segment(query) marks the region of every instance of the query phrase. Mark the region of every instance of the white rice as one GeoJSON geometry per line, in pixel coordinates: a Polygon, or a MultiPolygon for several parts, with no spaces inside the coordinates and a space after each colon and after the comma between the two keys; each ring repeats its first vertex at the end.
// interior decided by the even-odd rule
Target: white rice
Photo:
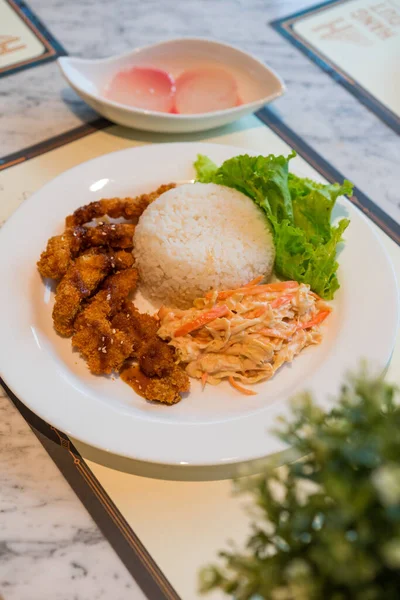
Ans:
{"type": "Polygon", "coordinates": [[[170,306],[185,308],[191,305],[194,299],[213,289],[229,289],[242,286],[262,274],[267,279],[271,276],[275,255],[275,249],[271,233],[265,215],[250,198],[233,189],[221,185],[196,183],[182,185],[164,193],[144,211],[135,230],[134,241],[134,254],[141,281],[141,291],[151,299],[170,306]]]}

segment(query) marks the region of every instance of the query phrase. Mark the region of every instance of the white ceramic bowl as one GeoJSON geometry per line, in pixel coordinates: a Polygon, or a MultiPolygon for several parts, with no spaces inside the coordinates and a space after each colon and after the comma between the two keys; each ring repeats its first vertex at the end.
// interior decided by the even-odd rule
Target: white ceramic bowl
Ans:
{"type": "Polygon", "coordinates": [[[200,38],[181,38],[139,48],[119,56],[97,60],[63,57],[58,59],[59,66],[68,83],[92,108],[105,117],[118,124],[147,131],[177,133],[201,131],[227,124],[255,111],[283,94],[285,89],[282,79],[270,68],[251,55],[229,45],[200,38]],[[176,77],[185,69],[206,65],[204,64],[222,67],[230,71],[236,80],[242,104],[232,108],[213,112],[189,115],[171,114],[145,110],[121,104],[105,97],[104,90],[111,79],[120,70],[135,66],[160,67],[176,77]]]}

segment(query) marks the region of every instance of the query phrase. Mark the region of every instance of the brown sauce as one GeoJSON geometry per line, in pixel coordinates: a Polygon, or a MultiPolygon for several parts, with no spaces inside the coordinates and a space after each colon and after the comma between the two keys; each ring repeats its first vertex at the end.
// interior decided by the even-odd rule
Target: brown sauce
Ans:
{"type": "Polygon", "coordinates": [[[140,396],[145,397],[145,390],[151,379],[146,376],[140,369],[138,365],[135,365],[127,367],[120,372],[121,379],[126,383],[140,396]]]}

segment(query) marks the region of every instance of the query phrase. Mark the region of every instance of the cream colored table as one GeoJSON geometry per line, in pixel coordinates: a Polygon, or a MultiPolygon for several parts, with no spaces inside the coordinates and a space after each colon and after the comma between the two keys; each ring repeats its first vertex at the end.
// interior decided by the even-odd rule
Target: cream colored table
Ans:
{"type": "MultiPolygon", "coordinates": [[[[195,477],[214,479],[221,476],[220,472],[211,471],[194,474],[189,471],[180,473],[166,469],[151,468],[138,463],[102,453],[75,440],[74,444],[96,478],[181,598],[185,600],[194,600],[199,597],[196,590],[198,569],[216,556],[217,550],[224,547],[228,538],[243,542],[249,525],[242,498],[233,498],[231,494],[231,484],[229,480],[189,481],[195,477]],[[184,481],[173,481],[177,477],[188,480],[184,481]]],[[[133,133],[112,126],[5,171],[1,175],[0,208],[0,219],[6,219],[29,195],[58,174],[75,165],[99,155],[135,145],[151,142],[151,136],[141,136],[141,141],[136,140],[133,133]]],[[[195,137],[216,143],[233,145],[264,153],[287,153],[290,147],[271,130],[254,117],[249,117],[237,127],[212,138],[195,137]]],[[[400,278],[400,247],[380,229],[373,225],[394,266],[396,273],[400,278]]],[[[400,346],[398,343],[387,376],[400,384],[400,346]]],[[[297,167],[306,175],[320,177],[311,166],[300,157],[296,157],[297,167]]],[[[214,598],[222,597],[215,593],[214,598]]]]}

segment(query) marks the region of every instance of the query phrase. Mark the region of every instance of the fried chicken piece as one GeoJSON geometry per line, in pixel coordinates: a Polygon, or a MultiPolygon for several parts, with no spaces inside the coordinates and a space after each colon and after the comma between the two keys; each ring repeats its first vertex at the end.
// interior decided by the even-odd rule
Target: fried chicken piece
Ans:
{"type": "Polygon", "coordinates": [[[95,246],[107,246],[114,249],[131,249],[133,245],[133,237],[135,229],[134,223],[104,223],[94,227],[82,227],[83,224],[88,223],[94,219],[106,215],[115,218],[123,217],[129,220],[136,221],[148,205],[166,191],[173,188],[176,184],[168,184],[160,186],[156,191],[149,194],[144,194],[135,198],[118,198],[106,199],[94,202],[77,209],[74,213],[66,218],[66,229],[63,234],[50,238],[46,248],[42,253],[37,265],[40,273],[43,277],[58,279],[64,276],[74,260],[82,250],[95,246]]]}
{"type": "Polygon", "coordinates": [[[114,224],[103,224],[96,227],[75,227],[67,229],[63,234],[50,238],[45,251],[41,255],[40,259],[37,264],[40,274],[44,277],[49,277],[55,279],[61,278],[66,272],[74,259],[80,251],[95,246],[107,246],[113,249],[131,249],[133,245],[133,237],[136,226],[131,223],[116,223],[114,224]]]}
{"type": "Polygon", "coordinates": [[[123,270],[108,276],[103,282],[99,290],[88,302],[85,307],[76,318],[74,325],[75,332],[90,323],[105,318],[110,319],[117,314],[125,303],[129,295],[137,287],[138,274],[136,269],[132,268],[123,270]]]}
{"type": "Polygon", "coordinates": [[[181,393],[189,392],[190,388],[190,381],[186,372],[179,366],[175,365],[171,371],[167,375],[160,378],[155,377],[150,380],[146,387],[144,392],[146,399],[171,405],[181,401],[181,393]]]}
{"type": "Polygon", "coordinates": [[[141,345],[138,354],[138,360],[140,368],[145,375],[149,377],[162,377],[169,374],[173,370],[175,363],[175,350],[159,338],[157,337],[151,337],[148,341],[144,341],[141,345]]]}
{"type": "Polygon", "coordinates": [[[142,314],[139,312],[133,304],[128,302],[124,304],[120,312],[117,313],[112,320],[112,325],[113,327],[122,331],[130,338],[132,346],[131,351],[131,358],[138,358],[138,354],[141,347],[144,342],[155,337],[159,327],[159,321],[154,317],[146,313],[142,314]]]}
{"type": "Polygon", "coordinates": [[[92,249],[78,257],[70,266],[57,287],[53,312],[53,320],[56,331],[63,336],[72,336],[74,321],[81,308],[82,301],[90,297],[104,278],[114,269],[124,269],[132,267],[133,259],[131,253],[121,251],[109,254],[99,250],[92,249]]]}
{"type": "Polygon", "coordinates": [[[85,229],[86,233],[84,242],[86,246],[108,246],[111,248],[129,249],[133,247],[133,237],[135,229],[135,225],[131,223],[104,223],[95,227],[89,227],[85,229]]]}
{"type": "Polygon", "coordinates": [[[136,269],[129,269],[109,276],[102,284],[102,288],[90,301],[78,316],[75,322],[75,333],[72,339],[73,346],[77,348],[85,359],[91,372],[98,374],[106,374],[119,369],[125,360],[130,356],[132,345],[129,336],[113,327],[109,320],[122,306],[128,296],[136,288],[138,276],[136,269]]]}
{"type": "Polygon", "coordinates": [[[55,298],[55,302],[53,310],[53,320],[56,331],[60,334],[66,336],[70,336],[73,332],[73,324],[76,316],[79,312],[82,300],[89,297],[108,273],[110,269],[110,259],[107,254],[92,251],[83,254],[72,263],[57,288],[55,298]]]}
{"type": "Polygon", "coordinates": [[[189,391],[190,385],[189,377],[183,369],[175,363],[175,350],[156,335],[160,325],[158,319],[147,314],[142,314],[131,304],[126,303],[112,320],[112,326],[129,337],[131,344],[131,357],[138,360],[140,369],[150,379],[144,390],[145,399],[171,404],[177,403],[181,398],[180,393],[189,391]]]}
{"type": "Polygon", "coordinates": [[[72,227],[79,226],[106,215],[113,218],[124,218],[128,220],[137,220],[143,212],[147,206],[163,193],[176,186],[174,184],[161,185],[157,190],[149,194],[143,194],[134,198],[119,198],[103,199],[78,208],[74,213],[66,218],[66,227],[72,227]]]}
{"type": "Polygon", "coordinates": [[[109,253],[109,257],[111,262],[111,269],[123,270],[131,268],[134,262],[133,254],[124,250],[118,251],[109,253]]]}
{"type": "Polygon", "coordinates": [[[77,227],[73,229],[68,229],[61,235],[55,236],[50,238],[45,249],[42,253],[37,265],[40,273],[43,277],[58,279],[62,277],[68,269],[72,261],[78,254],[81,249],[82,243],[86,234],[86,229],[81,227],[77,227]]]}
{"type": "Polygon", "coordinates": [[[131,346],[129,338],[122,332],[113,330],[107,318],[90,323],[75,333],[72,339],[73,346],[78,349],[85,360],[89,369],[95,375],[108,374],[118,370],[129,356],[131,351],[131,346]]]}

